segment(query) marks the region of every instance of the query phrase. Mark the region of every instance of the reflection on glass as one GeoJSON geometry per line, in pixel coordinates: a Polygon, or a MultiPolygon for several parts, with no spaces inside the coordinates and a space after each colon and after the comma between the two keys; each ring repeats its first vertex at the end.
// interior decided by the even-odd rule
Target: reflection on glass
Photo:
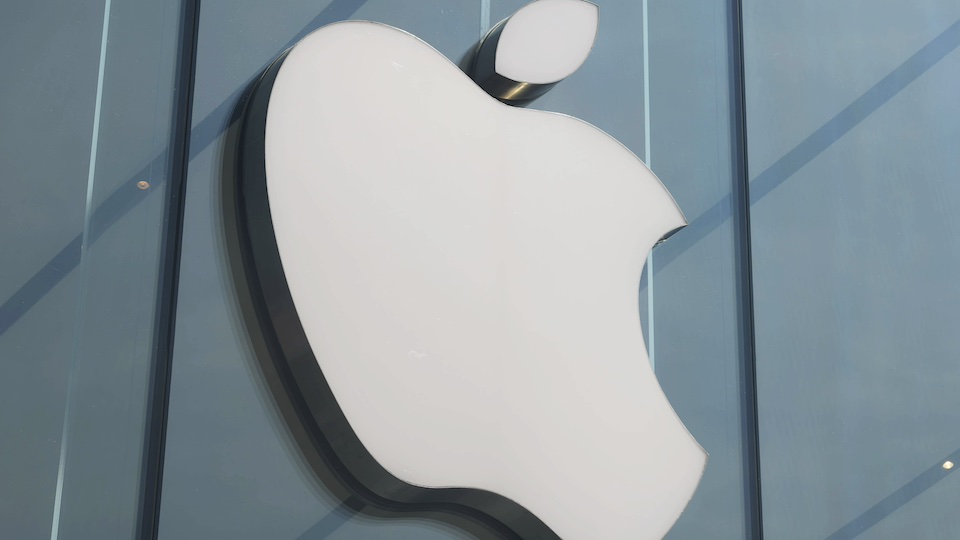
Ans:
{"type": "Polygon", "coordinates": [[[1,69],[9,75],[0,89],[0,191],[0,249],[7,255],[0,269],[0,401],[0,466],[0,537],[35,538],[133,537],[141,508],[143,450],[149,382],[156,343],[158,272],[163,259],[159,242],[165,230],[166,184],[180,18],[179,0],[129,4],[106,1],[23,3],[9,6],[0,24],[1,69]],[[153,189],[138,188],[137,182],[149,183],[153,189]]]}
{"type": "Polygon", "coordinates": [[[751,204],[764,528],[768,538],[960,538],[960,518],[953,507],[960,485],[943,479],[944,457],[960,449],[960,431],[944,428],[960,421],[960,366],[957,362],[956,322],[960,316],[960,223],[956,218],[960,194],[955,172],[960,166],[960,107],[955,95],[960,82],[960,4],[951,0],[924,0],[910,4],[765,1],[744,1],[744,35],[751,204]]]}

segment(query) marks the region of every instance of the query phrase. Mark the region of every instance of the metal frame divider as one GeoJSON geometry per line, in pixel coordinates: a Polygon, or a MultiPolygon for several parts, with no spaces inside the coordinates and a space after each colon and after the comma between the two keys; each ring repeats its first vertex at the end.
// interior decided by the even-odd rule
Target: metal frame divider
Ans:
{"type": "Polygon", "coordinates": [[[730,91],[732,111],[732,156],[734,185],[733,190],[733,213],[735,229],[739,329],[739,348],[741,356],[741,422],[743,437],[744,500],[746,525],[745,529],[750,540],[763,540],[760,451],[757,390],[755,337],[750,210],[750,183],[747,140],[742,0],[731,0],[729,12],[730,79],[730,91]]]}
{"type": "Polygon", "coordinates": [[[161,267],[159,271],[152,368],[148,389],[148,407],[144,438],[143,464],[141,468],[141,491],[136,535],[144,540],[157,538],[158,530],[167,415],[169,398],[171,363],[173,351],[187,172],[188,171],[194,83],[196,76],[196,55],[199,27],[200,0],[183,0],[181,7],[181,23],[179,33],[172,129],[168,157],[170,165],[163,225],[161,267]]]}

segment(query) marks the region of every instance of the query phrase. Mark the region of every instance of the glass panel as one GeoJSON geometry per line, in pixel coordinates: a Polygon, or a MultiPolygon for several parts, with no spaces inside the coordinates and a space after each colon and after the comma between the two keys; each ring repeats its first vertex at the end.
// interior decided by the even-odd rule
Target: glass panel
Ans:
{"type": "Polygon", "coordinates": [[[77,272],[84,213],[103,14],[103,3],[62,1],[49,4],[22,2],[7,5],[0,23],[0,69],[5,74],[0,89],[0,252],[5,253],[0,272],[0,421],[0,538],[38,538],[49,535],[56,490],[68,377],[71,363],[80,283],[77,272]]]}
{"type": "Polygon", "coordinates": [[[668,538],[750,538],[748,523],[757,517],[745,505],[745,485],[752,480],[750,471],[744,468],[744,408],[751,405],[742,386],[741,326],[739,309],[737,225],[732,216],[736,182],[732,157],[737,154],[739,141],[733,139],[734,96],[730,95],[731,81],[739,75],[733,70],[731,50],[736,37],[730,27],[731,7],[729,2],[649,2],[649,98],[650,166],[674,195],[690,224],[653,251],[652,307],[648,302],[649,317],[654,323],[653,342],[657,375],[676,412],[710,456],[701,485],[668,538]]]}
{"type": "Polygon", "coordinates": [[[139,512],[147,391],[155,345],[154,331],[168,173],[166,148],[171,138],[175,63],[179,40],[180,2],[174,1],[134,4],[47,2],[10,5],[0,25],[0,67],[7,75],[0,90],[0,173],[0,247],[6,255],[0,271],[0,397],[0,537],[128,538],[134,535],[139,512]]]}
{"type": "Polygon", "coordinates": [[[955,335],[960,313],[960,223],[957,219],[960,127],[960,4],[951,0],[922,0],[917,2],[744,1],[746,71],[764,524],[766,535],[773,538],[960,538],[960,519],[954,507],[960,493],[958,479],[942,465],[960,455],[960,372],[955,335]]]}

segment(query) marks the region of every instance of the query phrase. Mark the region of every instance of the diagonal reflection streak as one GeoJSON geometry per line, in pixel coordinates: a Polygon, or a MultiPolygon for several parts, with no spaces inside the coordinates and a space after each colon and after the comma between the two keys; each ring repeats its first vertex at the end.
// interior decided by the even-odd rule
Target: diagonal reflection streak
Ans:
{"type": "MultiPolygon", "coordinates": [[[[82,233],[75,237],[9,298],[0,307],[0,337],[8,330],[73,270],[79,265],[83,239],[82,233]]],[[[134,174],[98,206],[91,216],[87,240],[92,245],[102,234],[156,190],[142,191],[135,186],[136,179],[150,177],[152,171],[165,171],[168,161],[168,151],[164,150],[134,174]]],[[[190,160],[216,140],[225,129],[224,122],[251,83],[268,67],[268,61],[256,73],[191,129],[190,137],[190,160]]],[[[329,23],[350,18],[367,0],[334,0],[281,48],[278,54],[290,47],[314,29],[329,23]]],[[[156,179],[157,186],[166,182],[166,175],[156,179]]]]}
{"type": "MultiPolygon", "coordinates": [[[[763,198],[859,124],[959,46],[960,42],[960,20],[958,20],[805,139],[750,181],[751,205],[763,198]]],[[[657,273],[671,263],[684,252],[715,230],[732,216],[732,195],[727,195],[696,218],[686,227],[657,249],[657,273]]]]}
{"type": "Polygon", "coordinates": [[[944,468],[943,463],[947,461],[960,462],[960,448],[938,462],[918,476],[884,499],[824,539],[827,540],[852,540],[915,498],[940,481],[953,471],[944,468]]]}

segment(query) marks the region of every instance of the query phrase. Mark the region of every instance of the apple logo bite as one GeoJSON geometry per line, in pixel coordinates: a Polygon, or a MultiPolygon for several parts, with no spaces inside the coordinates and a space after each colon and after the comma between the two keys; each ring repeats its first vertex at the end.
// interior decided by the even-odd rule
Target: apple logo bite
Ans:
{"type": "Polygon", "coordinates": [[[248,272],[260,289],[258,309],[272,332],[292,389],[315,420],[320,443],[342,462],[343,473],[366,496],[401,503],[458,505],[491,517],[522,538],[606,539],[659,538],[667,533],[698,485],[707,457],[671,409],[648,363],[640,325],[637,289],[646,254],[661,237],[686,224],[678,206],[657,178],[622,144],[586,122],[562,115],[513,107],[495,100],[435,49],[403,31],[374,22],[343,22],[316,30],[276,61],[255,90],[245,121],[239,201],[250,251],[248,272]]]}

